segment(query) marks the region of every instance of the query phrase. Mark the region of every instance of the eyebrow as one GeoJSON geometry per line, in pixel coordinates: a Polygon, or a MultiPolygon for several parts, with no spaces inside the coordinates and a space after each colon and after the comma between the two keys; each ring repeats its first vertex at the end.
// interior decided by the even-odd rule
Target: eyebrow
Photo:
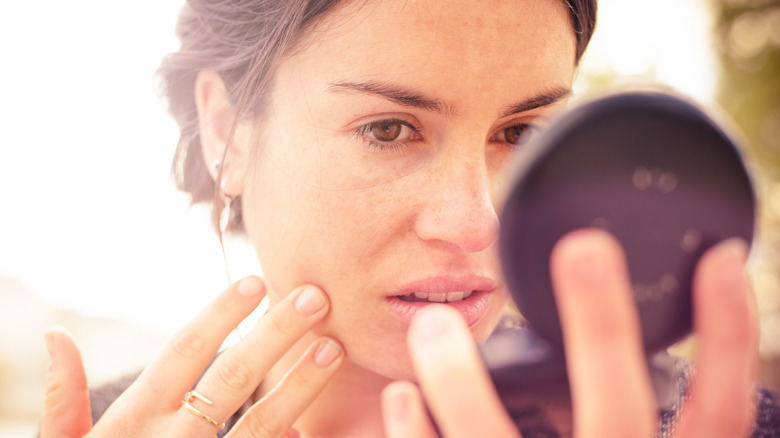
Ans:
{"type": "Polygon", "coordinates": [[[515,104],[508,106],[506,110],[500,114],[501,118],[543,107],[553,104],[562,99],[572,95],[572,90],[568,88],[558,87],[536,95],[515,104]]]}
{"type": "Polygon", "coordinates": [[[390,84],[371,81],[365,82],[333,82],[329,88],[329,91],[339,92],[342,91],[356,91],[380,96],[404,106],[417,108],[430,111],[439,112],[449,112],[449,106],[442,101],[438,99],[426,96],[423,94],[407,88],[390,84]]]}
{"type": "MultiPolygon", "coordinates": [[[[346,92],[355,91],[379,96],[404,106],[442,113],[454,114],[453,106],[439,99],[427,96],[422,93],[408,88],[386,83],[372,81],[356,82],[343,81],[331,83],[328,90],[334,92],[346,92]]],[[[572,94],[572,90],[568,88],[557,87],[508,106],[500,115],[501,118],[528,111],[550,105],[572,94]]]]}

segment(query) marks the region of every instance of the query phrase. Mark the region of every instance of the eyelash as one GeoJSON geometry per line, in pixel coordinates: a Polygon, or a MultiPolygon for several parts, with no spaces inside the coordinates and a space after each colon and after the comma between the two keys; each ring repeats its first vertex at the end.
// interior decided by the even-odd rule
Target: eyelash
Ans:
{"type": "Polygon", "coordinates": [[[371,131],[375,128],[390,125],[401,125],[401,129],[406,128],[411,129],[413,136],[420,137],[421,128],[405,120],[394,118],[375,121],[361,126],[354,133],[372,149],[382,152],[398,152],[409,146],[413,142],[418,140],[412,139],[397,141],[389,141],[385,142],[377,139],[372,139],[371,131]]]}
{"type": "MultiPolygon", "coordinates": [[[[390,125],[400,125],[411,130],[414,136],[420,137],[421,128],[403,119],[392,118],[375,121],[358,127],[355,134],[372,149],[382,152],[396,152],[401,151],[418,139],[403,140],[401,141],[389,141],[385,142],[377,139],[372,139],[372,130],[378,127],[390,125]]],[[[495,138],[510,129],[515,128],[519,128],[524,132],[520,135],[525,137],[527,140],[520,143],[511,143],[504,141],[500,142],[510,149],[516,149],[526,145],[528,137],[533,134],[533,131],[537,130],[541,127],[534,123],[516,123],[502,128],[490,137],[490,141],[496,141],[495,138]]]]}
{"type": "Polygon", "coordinates": [[[529,142],[529,138],[533,136],[534,132],[540,130],[540,125],[534,123],[522,122],[503,127],[490,137],[490,141],[496,141],[495,138],[500,135],[505,134],[507,130],[514,129],[520,129],[521,133],[518,139],[521,142],[517,143],[504,141],[500,142],[514,149],[525,146],[529,142]]]}

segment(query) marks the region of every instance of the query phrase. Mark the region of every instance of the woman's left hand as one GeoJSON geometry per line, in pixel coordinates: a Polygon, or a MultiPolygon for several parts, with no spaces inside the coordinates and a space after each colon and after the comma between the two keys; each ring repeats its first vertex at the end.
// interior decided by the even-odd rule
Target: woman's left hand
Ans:
{"type": "MultiPolygon", "coordinates": [[[[636,309],[631,298],[631,287],[624,255],[618,241],[604,231],[580,230],[563,237],[554,249],[551,259],[551,271],[564,337],[572,399],[574,436],[579,437],[651,437],[657,434],[658,412],[646,368],[636,309]]],[[[693,292],[695,332],[697,336],[696,369],[674,436],[684,438],[697,436],[724,437],[745,436],[752,426],[757,334],[752,293],[744,273],[744,265],[747,254],[745,242],[730,240],[717,245],[702,256],[695,272],[693,292]]],[[[421,389],[409,382],[394,382],[383,392],[383,412],[387,437],[437,437],[423,402],[423,396],[443,436],[450,438],[483,436],[498,437],[518,437],[519,433],[497,396],[468,329],[457,312],[445,306],[431,306],[418,313],[409,330],[408,343],[421,389]]]]}
{"type": "MultiPolygon", "coordinates": [[[[417,313],[410,329],[408,343],[420,384],[425,395],[425,400],[444,437],[519,437],[518,432],[496,394],[469,330],[460,314],[446,305],[431,305],[417,313]]],[[[415,383],[397,380],[386,387],[382,395],[382,407],[387,438],[431,438],[438,437],[429,417],[422,394],[415,383]]]]}

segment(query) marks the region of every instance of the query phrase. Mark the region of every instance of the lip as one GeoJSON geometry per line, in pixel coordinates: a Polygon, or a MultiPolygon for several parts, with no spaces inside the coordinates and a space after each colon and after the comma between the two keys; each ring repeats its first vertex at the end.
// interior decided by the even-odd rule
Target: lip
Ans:
{"type": "Polygon", "coordinates": [[[404,323],[408,325],[417,311],[428,305],[435,304],[451,306],[463,316],[469,326],[474,325],[485,313],[488,307],[489,296],[498,286],[496,282],[486,277],[476,276],[465,276],[463,277],[435,277],[413,282],[387,294],[387,301],[390,311],[394,314],[404,323]],[[467,299],[460,301],[442,303],[420,302],[410,302],[401,300],[398,296],[411,294],[415,292],[434,293],[446,293],[456,291],[473,291],[472,295],[467,299]]]}

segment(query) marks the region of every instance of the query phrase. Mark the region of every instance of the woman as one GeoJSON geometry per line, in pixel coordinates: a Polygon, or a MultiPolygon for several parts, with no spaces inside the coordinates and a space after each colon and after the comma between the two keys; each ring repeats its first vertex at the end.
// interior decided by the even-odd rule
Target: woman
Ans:
{"type": "MultiPolygon", "coordinates": [[[[215,1],[192,0],[184,9],[179,26],[182,48],[161,67],[171,110],[183,129],[174,171],[195,202],[212,200],[216,185],[215,222],[234,232],[245,232],[262,263],[265,279],[248,277],[231,286],[177,335],[92,427],[84,374],[74,344],[60,331],[46,336],[53,363],[41,436],[212,436],[219,430],[229,436],[351,436],[434,437],[417,382],[442,433],[447,436],[514,436],[518,434],[489,384],[473,343],[487,338],[499,322],[507,297],[497,258],[496,238],[507,163],[522,150],[528,133],[566,105],[576,66],[589,40],[595,21],[595,1],[525,1],[497,2],[410,0],[341,2],[215,1]],[[225,336],[267,295],[271,308],[250,334],[210,363],[225,336]]],[[[621,248],[608,234],[583,229],[562,239],[551,260],[565,331],[574,406],[574,433],[578,436],[651,436],[658,421],[643,361],[621,248]]],[[[697,273],[697,292],[718,298],[697,301],[697,330],[701,339],[697,379],[678,428],[679,436],[735,436],[751,428],[755,337],[748,288],[741,270],[747,253],[743,242],[726,242],[704,256],[697,273]]],[[[558,424],[564,434],[572,425],[558,424]]]]}

